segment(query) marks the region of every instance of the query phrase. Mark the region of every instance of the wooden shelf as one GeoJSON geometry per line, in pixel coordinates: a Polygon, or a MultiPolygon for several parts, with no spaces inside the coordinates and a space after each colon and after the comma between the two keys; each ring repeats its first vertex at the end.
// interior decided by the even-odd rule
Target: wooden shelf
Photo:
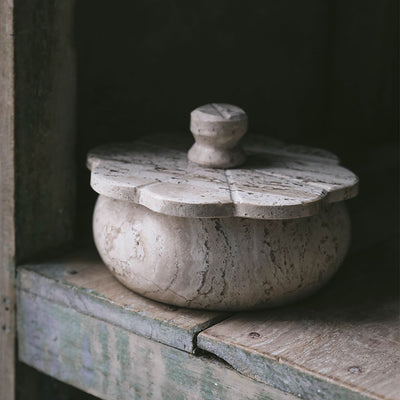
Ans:
{"type": "Polygon", "coordinates": [[[78,253],[67,258],[38,265],[31,265],[19,268],[18,285],[18,329],[19,357],[21,361],[49,375],[103,399],[162,398],[181,399],[261,399],[294,400],[293,396],[244,376],[216,358],[205,355],[194,355],[197,333],[226,318],[227,314],[173,308],[144,298],[129,291],[116,281],[97,257],[86,253],[78,253]]]}
{"type": "MultiPolygon", "coordinates": [[[[385,278],[379,283],[371,272],[376,266],[376,254],[390,261],[394,242],[387,240],[350,255],[335,279],[320,293],[297,305],[265,311],[232,315],[175,308],[146,299],[129,291],[114,278],[93,252],[78,252],[62,259],[20,267],[18,275],[18,336],[20,360],[64,382],[71,384],[103,399],[154,398],[162,397],[200,399],[292,399],[296,398],[314,399],[400,399],[400,352],[398,299],[388,290],[385,278]],[[373,280],[375,291],[372,297],[363,296],[373,280]],[[207,350],[207,357],[198,350],[207,350]]],[[[382,276],[386,276],[384,262],[380,267],[382,276]]]]}
{"type": "Polygon", "coordinates": [[[179,309],[149,300],[128,290],[115,279],[94,252],[79,252],[61,259],[37,265],[30,265],[23,268],[19,271],[19,280],[20,290],[29,292],[33,295],[75,310],[81,313],[115,325],[134,333],[156,341],[190,353],[194,353],[196,335],[201,331],[227,317],[229,314],[183,309],[179,309]]]}

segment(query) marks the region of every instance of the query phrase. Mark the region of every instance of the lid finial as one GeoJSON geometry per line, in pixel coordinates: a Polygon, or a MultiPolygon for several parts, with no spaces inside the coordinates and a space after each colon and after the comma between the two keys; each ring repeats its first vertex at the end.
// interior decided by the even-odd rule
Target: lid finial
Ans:
{"type": "Polygon", "coordinates": [[[189,151],[188,156],[189,160],[205,167],[214,168],[229,168],[239,166],[245,162],[246,156],[242,148],[238,143],[242,136],[246,133],[248,123],[247,114],[240,108],[234,105],[218,103],[211,103],[197,108],[191,112],[191,116],[190,129],[196,141],[189,151]]]}

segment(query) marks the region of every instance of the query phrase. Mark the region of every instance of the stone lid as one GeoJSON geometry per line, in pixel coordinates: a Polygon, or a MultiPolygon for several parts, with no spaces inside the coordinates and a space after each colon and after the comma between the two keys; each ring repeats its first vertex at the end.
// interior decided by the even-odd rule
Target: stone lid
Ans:
{"type": "MultiPolygon", "coordinates": [[[[259,219],[289,219],[311,216],[319,213],[324,204],[346,200],[355,196],[358,191],[358,179],[356,175],[339,165],[339,160],[335,155],[323,150],[301,146],[288,145],[267,137],[247,136],[243,141],[243,148],[248,160],[238,168],[222,169],[208,168],[189,160],[187,153],[193,142],[189,137],[158,134],[135,142],[106,145],[94,149],[88,155],[88,166],[91,171],[91,186],[97,193],[113,198],[140,204],[156,212],[174,216],[187,217],[241,217],[259,219]]],[[[237,152],[237,144],[229,147],[237,152]]],[[[238,117],[232,120],[237,123],[238,117]]],[[[222,161],[226,163],[226,156],[222,161]]]]}

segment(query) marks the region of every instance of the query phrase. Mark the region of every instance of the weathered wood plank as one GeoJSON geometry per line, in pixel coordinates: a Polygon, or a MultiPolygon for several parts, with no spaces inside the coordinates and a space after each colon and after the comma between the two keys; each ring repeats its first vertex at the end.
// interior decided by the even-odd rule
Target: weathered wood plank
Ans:
{"type": "Polygon", "coordinates": [[[16,223],[17,229],[16,244],[17,262],[64,245],[73,239],[75,216],[75,155],[76,63],[72,32],[75,4],[74,0],[59,1],[51,0],[17,0],[15,4],[15,126],[16,168],[16,223]]]}
{"type": "Polygon", "coordinates": [[[15,262],[14,264],[15,246],[14,209],[14,91],[14,66],[13,59],[14,55],[13,32],[13,0],[0,0],[0,138],[0,391],[2,400],[14,400],[15,392],[15,350],[14,346],[15,338],[14,318],[15,320],[14,305],[15,301],[14,288],[15,262]]]}
{"type": "Polygon", "coordinates": [[[284,393],[241,375],[225,364],[212,358],[196,356],[150,340],[134,334],[122,328],[89,316],[31,293],[21,290],[19,294],[18,332],[19,338],[19,356],[22,361],[64,382],[68,383],[106,400],[145,399],[207,399],[232,400],[255,399],[294,400],[293,396],[284,393]]]}
{"type": "MultiPolygon", "coordinates": [[[[399,399],[400,392],[398,363],[400,352],[391,345],[392,351],[387,348],[388,339],[377,334],[366,339],[364,331],[355,323],[339,324],[335,322],[318,320],[315,316],[306,321],[304,315],[302,320],[295,320],[295,313],[266,313],[235,318],[220,326],[212,327],[200,335],[198,342],[199,347],[219,356],[239,371],[258,380],[282,389],[289,388],[291,392],[307,399],[329,399],[333,398],[360,399],[364,398],[385,399],[399,399]]],[[[368,325],[367,330],[379,327],[379,323],[375,323],[373,328],[368,325]]]]}
{"type": "MultiPolygon", "coordinates": [[[[9,214],[15,216],[16,244],[15,259],[18,264],[36,254],[53,250],[68,245],[73,236],[75,217],[75,131],[76,87],[75,82],[76,72],[73,32],[75,9],[75,1],[35,0],[8,0],[3,3],[14,4],[12,17],[4,15],[9,24],[14,23],[14,36],[0,35],[13,41],[14,47],[14,67],[12,73],[15,78],[11,85],[15,91],[15,130],[13,134],[15,142],[15,156],[15,212],[9,214]]],[[[31,375],[28,370],[24,370],[23,383],[32,382],[32,388],[38,389],[29,391],[29,400],[42,399],[48,396],[33,381],[38,375],[31,375]]],[[[0,358],[14,369],[14,358],[1,356],[0,358]]],[[[40,381],[47,387],[51,387],[51,381],[42,376],[40,381]]],[[[3,131],[1,130],[0,149],[4,144],[3,131]]],[[[17,398],[25,399],[24,394],[17,390],[17,398]]],[[[21,379],[21,374],[17,363],[17,379],[21,379]]],[[[4,52],[0,51],[0,64],[2,64],[4,52]]],[[[0,22],[1,28],[7,24],[0,22]]],[[[21,386],[17,381],[17,389],[21,386]]]]}
{"type": "Polygon", "coordinates": [[[396,244],[394,240],[389,242],[379,243],[362,250],[362,254],[350,256],[331,285],[322,292],[299,305],[249,314],[239,314],[200,333],[198,337],[198,346],[221,357],[239,371],[262,382],[268,383],[278,388],[285,389],[306,399],[330,399],[335,398],[358,399],[366,398],[400,400],[400,336],[399,303],[395,288],[388,280],[393,279],[392,269],[396,267],[393,256],[396,244]],[[376,265],[380,266],[377,277],[376,265]]]}
{"type": "Polygon", "coordinates": [[[79,252],[72,256],[38,265],[23,266],[19,270],[19,285],[21,289],[43,297],[49,300],[72,308],[78,311],[110,323],[151,339],[188,352],[195,352],[195,340],[197,333],[229,316],[227,313],[208,312],[171,307],[145,298],[132,292],[118,282],[95,254],[79,252]]]}

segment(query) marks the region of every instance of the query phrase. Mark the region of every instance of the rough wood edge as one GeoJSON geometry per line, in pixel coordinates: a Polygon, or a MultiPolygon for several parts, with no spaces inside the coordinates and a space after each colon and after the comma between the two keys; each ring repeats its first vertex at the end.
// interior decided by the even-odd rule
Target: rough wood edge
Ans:
{"type": "Polygon", "coordinates": [[[140,314],[131,309],[122,307],[97,293],[89,289],[75,286],[66,282],[58,281],[43,275],[35,271],[35,266],[18,267],[17,287],[21,291],[25,291],[42,297],[55,303],[69,307],[84,314],[125,329],[136,334],[193,354],[196,350],[196,337],[198,333],[216,323],[220,322],[231,315],[227,313],[221,313],[203,323],[197,324],[188,330],[160,319],[154,319],[146,315],[140,314]]]}
{"type": "Polygon", "coordinates": [[[263,355],[249,352],[244,348],[239,345],[229,345],[218,341],[205,330],[198,335],[197,342],[198,347],[213,354],[222,359],[232,366],[237,371],[258,381],[275,387],[281,390],[286,390],[300,398],[318,400],[329,400],[333,398],[351,400],[382,400],[381,398],[370,395],[366,396],[353,390],[349,387],[339,384],[331,379],[313,374],[301,368],[267,358],[263,355]]]}
{"type": "Polygon", "coordinates": [[[15,394],[15,350],[14,346],[15,340],[15,293],[14,289],[15,259],[14,197],[14,70],[14,64],[13,60],[14,54],[13,16],[14,6],[13,0],[0,0],[0,128],[0,264],[0,387],[2,400],[14,400],[15,394]]]}
{"type": "Polygon", "coordinates": [[[240,400],[244,399],[265,400],[294,400],[296,397],[241,375],[224,363],[212,357],[192,355],[177,349],[147,339],[110,324],[24,291],[18,291],[18,319],[19,357],[21,361],[47,374],[105,400],[141,398],[155,399],[164,398],[172,399],[209,400],[217,398],[221,400],[240,400]]]}

